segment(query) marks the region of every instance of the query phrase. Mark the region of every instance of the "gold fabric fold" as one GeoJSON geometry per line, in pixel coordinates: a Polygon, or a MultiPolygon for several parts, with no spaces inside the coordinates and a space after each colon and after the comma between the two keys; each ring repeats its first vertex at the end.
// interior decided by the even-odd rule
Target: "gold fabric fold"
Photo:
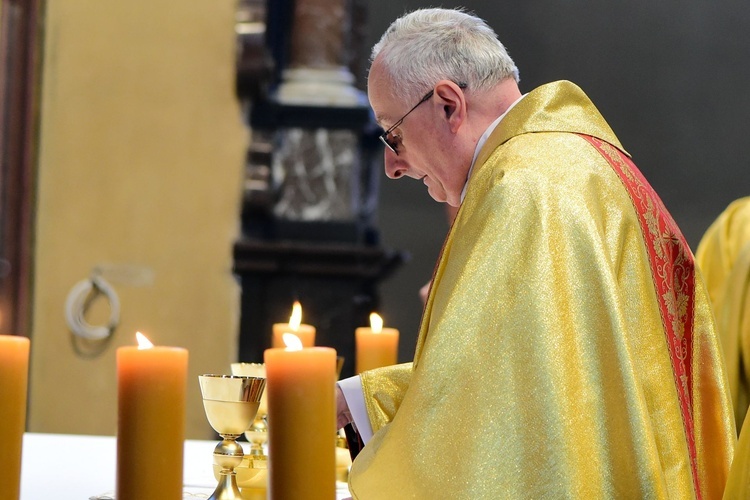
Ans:
{"type": "Polygon", "coordinates": [[[695,257],[706,283],[712,304],[717,305],[721,302],[728,276],[743,249],[750,241],[750,196],[732,201],[727,207],[711,225],[703,236],[696,250],[695,257]]]}
{"type": "MultiPolygon", "coordinates": [[[[697,498],[668,347],[644,241],[631,199],[607,161],[577,133],[587,134],[622,148],[613,133],[582,91],[570,82],[556,82],[530,92],[502,121],[480,153],[463,202],[444,245],[422,319],[413,365],[396,384],[386,371],[367,372],[362,381],[366,397],[377,393],[381,403],[366,406],[377,431],[353,463],[349,481],[353,497],[358,499],[425,498],[697,498]]],[[[734,445],[734,428],[726,380],[706,294],[699,279],[695,296],[692,398],[701,498],[721,498],[734,445]]]]}
{"type": "Polygon", "coordinates": [[[396,365],[384,367],[364,372],[360,374],[363,388],[365,403],[373,432],[377,431],[393,419],[405,392],[408,387],[412,371],[412,363],[404,363],[396,365]]]}
{"type": "Polygon", "coordinates": [[[716,318],[718,333],[726,365],[738,434],[743,424],[750,402],[750,290],[747,283],[750,278],[750,196],[733,201],[711,225],[702,238],[696,251],[696,262],[703,274],[716,318]]]}
{"type": "Polygon", "coordinates": [[[740,254],[727,278],[725,293],[717,311],[717,325],[721,335],[722,345],[727,363],[735,414],[738,422],[739,438],[726,487],[725,499],[747,499],[750,495],[750,422],[747,418],[750,394],[750,242],[740,254]]]}
{"type": "MultiPolygon", "coordinates": [[[[724,494],[724,500],[747,500],[750,490],[750,425],[743,425],[739,437],[724,494]]],[[[748,421],[747,414],[743,420],[748,421]]]]}

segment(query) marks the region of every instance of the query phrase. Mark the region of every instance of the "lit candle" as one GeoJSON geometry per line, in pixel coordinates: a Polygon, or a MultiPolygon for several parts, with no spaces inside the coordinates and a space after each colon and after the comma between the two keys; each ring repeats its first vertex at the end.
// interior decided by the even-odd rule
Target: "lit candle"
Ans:
{"type": "Polygon", "coordinates": [[[286,333],[291,333],[297,336],[302,343],[303,347],[313,347],[315,344],[315,337],[316,331],[315,327],[301,322],[302,316],[302,311],[300,301],[295,301],[293,305],[292,313],[290,317],[289,323],[279,323],[273,324],[273,336],[272,347],[277,348],[283,348],[285,345],[283,341],[283,335],[286,333]]]}
{"type": "Polygon", "coordinates": [[[335,394],[336,372],[336,350],[325,347],[303,348],[298,338],[291,334],[285,334],[284,341],[291,347],[266,349],[264,356],[267,378],[269,450],[269,497],[275,500],[316,499],[331,500],[335,498],[336,462],[335,448],[336,426],[335,394]]]}
{"type": "Polygon", "coordinates": [[[399,331],[394,328],[383,328],[383,319],[376,313],[372,313],[370,316],[371,327],[360,327],[355,330],[356,358],[356,373],[360,373],[364,371],[385,366],[393,365],[397,363],[397,351],[399,335],[399,331]]]}
{"type": "Polygon", "coordinates": [[[10,499],[20,499],[20,483],[23,435],[25,427],[27,396],[28,368],[30,341],[25,337],[5,335],[0,335],[0,497],[10,499]]]}
{"type": "Polygon", "coordinates": [[[117,348],[118,411],[117,434],[117,460],[116,499],[121,500],[138,500],[152,498],[181,500],[183,496],[183,454],[185,434],[185,413],[188,355],[186,348],[155,346],[138,331],[138,346],[126,346],[117,348]]]}

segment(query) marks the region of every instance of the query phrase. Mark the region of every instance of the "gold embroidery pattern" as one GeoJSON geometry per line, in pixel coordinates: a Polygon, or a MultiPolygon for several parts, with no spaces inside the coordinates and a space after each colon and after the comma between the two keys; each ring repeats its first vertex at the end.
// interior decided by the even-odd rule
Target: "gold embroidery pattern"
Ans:
{"type": "Polygon", "coordinates": [[[692,376],[691,372],[694,293],[694,261],[688,245],[673,219],[659,198],[634,164],[614,146],[589,136],[582,136],[599,150],[617,173],[630,193],[631,199],[642,223],[644,237],[651,259],[652,271],[673,367],[673,371],[682,409],[683,423],[687,437],[694,483],[697,497],[701,497],[698,481],[692,410],[692,376]]]}

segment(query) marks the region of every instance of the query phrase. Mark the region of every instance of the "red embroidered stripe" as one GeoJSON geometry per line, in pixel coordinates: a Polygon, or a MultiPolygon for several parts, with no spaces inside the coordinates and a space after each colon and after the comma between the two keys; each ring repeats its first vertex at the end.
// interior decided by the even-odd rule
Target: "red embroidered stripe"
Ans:
{"type": "Polygon", "coordinates": [[[698,479],[692,408],[692,369],[694,286],[694,260],[684,237],[659,197],[629,157],[613,146],[594,137],[579,134],[596,148],[614,169],[628,191],[639,218],[648,252],[663,324],[667,338],[690,456],[693,480],[697,498],[701,498],[698,479]]]}

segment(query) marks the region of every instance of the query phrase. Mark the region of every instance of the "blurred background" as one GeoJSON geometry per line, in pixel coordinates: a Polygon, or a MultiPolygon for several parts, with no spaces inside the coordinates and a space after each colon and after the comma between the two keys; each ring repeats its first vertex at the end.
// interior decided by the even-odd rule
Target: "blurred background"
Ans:
{"type": "MultiPolygon", "coordinates": [[[[115,349],[133,343],[135,330],[144,331],[155,344],[184,346],[190,350],[188,438],[211,435],[198,394],[197,374],[227,372],[232,361],[261,361],[274,322],[287,322],[294,299],[303,303],[303,321],[318,327],[318,344],[334,346],[348,359],[342,375],[353,374],[353,328],[366,324],[370,310],[381,312],[386,326],[400,329],[399,361],[411,361],[422,309],[418,291],[429,280],[448,227],[444,207],[431,200],[420,181],[387,179],[382,172],[382,152],[364,95],[369,50],[390,23],[407,10],[435,5],[427,2],[379,0],[229,0],[44,2],[40,0],[1,0],[0,207],[0,332],[32,337],[32,351],[28,429],[39,432],[111,434],[115,431],[115,349]]],[[[744,151],[750,108],[750,12],[740,0],[605,3],[580,0],[488,1],[441,2],[442,7],[462,6],[488,21],[519,66],[522,92],[562,78],[577,83],[592,99],[658,193],[695,249],[706,228],[733,199],[750,195],[750,161],[744,151]]]]}

